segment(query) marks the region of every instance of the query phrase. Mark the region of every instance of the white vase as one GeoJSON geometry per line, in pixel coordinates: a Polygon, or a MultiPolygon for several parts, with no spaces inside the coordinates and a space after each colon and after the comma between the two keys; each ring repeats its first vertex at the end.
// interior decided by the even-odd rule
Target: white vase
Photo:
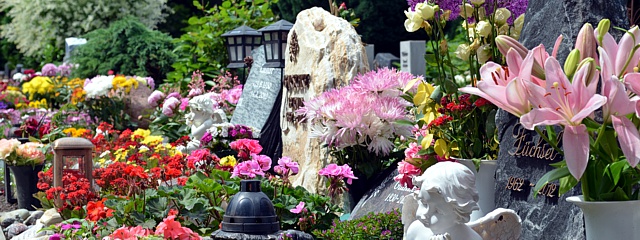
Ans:
{"type": "Polygon", "coordinates": [[[470,222],[478,219],[484,216],[495,209],[495,174],[497,166],[497,160],[481,160],[479,170],[480,171],[476,172],[476,166],[472,160],[464,159],[456,159],[461,163],[466,166],[474,172],[476,176],[476,188],[478,192],[479,198],[478,204],[480,208],[480,210],[473,211],[470,218],[470,222]]]}
{"type": "Polygon", "coordinates": [[[597,202],[584,201],[583,195],[568,197],[566,200],[577,205],[583,212],[585,224],[586,236],[586,240],[632,239],[640,239],[640,200],[628,201],[605,201],[597,202]]]}

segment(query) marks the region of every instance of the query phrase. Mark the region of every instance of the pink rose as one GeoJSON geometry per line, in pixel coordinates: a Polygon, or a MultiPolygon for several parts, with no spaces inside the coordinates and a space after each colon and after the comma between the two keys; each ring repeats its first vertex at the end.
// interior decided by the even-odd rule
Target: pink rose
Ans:
{"type": "Polygon", "coordinates": [[[165,94],[162,92],[157,90],[153,92],[152,92],[150,96],[148,98],[148,102],[150,106],[154,107],[158,106],[158,102],[162,99],[165,98],[165,94]]]}
{"type": "Polygon", "coordinates": [[[169,117],[173,117],[174,115],[174,114],[173,110],[180,105],[181,101],[174,97],[170,97],[166,99],[163,105],[162,112],[165,115],[169,117]]]}
{"type": "Polygon", "coordinates": [[[6,159],[12,152],[16,150],[16,149],[20,144],[20,142],[16,139],[0,139],[0,159],[6,159]]]}

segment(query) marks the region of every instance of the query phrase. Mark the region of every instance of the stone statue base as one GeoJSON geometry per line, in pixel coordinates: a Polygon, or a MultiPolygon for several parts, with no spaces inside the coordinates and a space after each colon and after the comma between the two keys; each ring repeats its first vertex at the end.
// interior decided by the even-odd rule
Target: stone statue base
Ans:
{"type": "Polygon", "coordinates": [[[211,236],[212,239],[217,240],[237,239],[250,240],[276,240],[281,239],[280,236],[284,234],[288,234],[294,240],[313,240],[314,238],[310,234],[297,230],[293,230],[279,231],[275,233],[266,235],[254,235],[242,233],[235,233],[225,232],[221,230],[216,230],[211,236]]]}

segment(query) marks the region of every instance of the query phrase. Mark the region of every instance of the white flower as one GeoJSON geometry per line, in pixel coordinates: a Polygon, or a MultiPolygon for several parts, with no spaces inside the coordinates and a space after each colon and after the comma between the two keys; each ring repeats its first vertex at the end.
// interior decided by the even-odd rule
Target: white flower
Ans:
{"type": "Polygon", "coordinates": [[[26,79],[27,76],[24,74],[17,72],[19,73],[15,73],[12,78],[15,81],[20,81],[20,82],[26,79]]]}
{"type": "Polygon", "coordinates": [[[491,34],[492,28],[491,24],[488,21],[484,20],[483,21],[479,21],[476,26],[476,32],[482,37],[487,37],[491,34]]]}
{"type": "Polygon", "coordinates": [[[484,1],[486,0],[470,0],[471,3],[477,7],[479,7],[486,2],[484,1]]]}
{"type": "Polygon", "coordinates": [[[86,97],[89,98],[94,98],[104,96],[106,96],[113,87],[112,82],[114,76],[98,76],[94,78],[89,82],[89,83],[85,85],[84,89],[86,93],[86,97]]]}
{"type": "Polygon", "coordinates": [[[495,13],[495,22],[499,25],[504,25],[511,15],[511,13],[508,9],[504,8],[498,8],[495,13]]]}
{"type": "Polygon", "coordinates": [[[415,12],[419,14],[420,17],[424,20],[429,20],[433,19],[435,11],[435,7],[430,5],[426,3],[418,3],[415,7],[415,12]]]}
{"type": "Polygon", "coordinates": [[[219,130],[221,130],[220,135],[225,138],[228,137],[228,128],[224,127],[223,127],[219,130]]]}
{"type": "Polygon", "coordinates": [[[406,19],[404,24],[405,28],[408,32],[414,32],[421,28],[424,22],[423,18],[417,13],[409,10],[404,12],[408,19],[407,20],[406,19]]]}
{"type": "Polygon", "coordinates": [[[478,62],[481,64],[483,64],[487,61],[488,61],[491,56],[491,49],[488,43],[479,47],[476,53],[478,58],[478,62]]]}
{"type": "MultiPolygon", "coordinates": [[[[461,13],[460,15],[463,17],[467,18],[472,17],[474,11],[474,7],[471,4],[465,3],[461,13]]],[[[467,20],[463,21],[466,22],[466,21],[467,20]]]]}
{"type": "Polygon", "coordinates": [[[103,158],[109,154],[110,154],[110,151],[108,150],[104,151],[106,152],[101,153],[99,157],[102,158],[103,158]]]}
{"type": "Polygon", "coordinates": [[[469,45],[464,43],[459,45],[458,46],[455,52],[456,56],[461,59],[465,61],[467,61],[469,58],[470,52],[469,45]]]}

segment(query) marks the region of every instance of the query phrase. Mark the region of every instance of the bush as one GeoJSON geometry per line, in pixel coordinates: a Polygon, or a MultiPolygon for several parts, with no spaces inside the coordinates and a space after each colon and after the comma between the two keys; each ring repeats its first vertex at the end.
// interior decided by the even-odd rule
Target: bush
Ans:
{"type": "Polygon", "coordinates": [[[145,26],[155,28],[156,24],[162,21],[166,14],[165,10],[169,10],[166,5],[167,0],[85,0],[81,1],[73,0],[58,0],[54,1],[40,0],[0,0],[0,10],[6,13],[11,19],[9,23],[2,26],[1,36],[16,44],[19,50],[29,56],[41,56],[41,52],[49,43],[59,49],[64,48],[64,38],[78,36],[96,29],[104,28],[114,21],[131,16],[138,18],[145,26]]]}
{"type": "Polygon", "coordinates": [[[401,214],[397,208],[392,211],[387,213],[377,213],[379,214],[370,213],[363,217],[358,219],[341,222],[335,219],[333,225],[330,229],[321,231],[317,230],[313,231],[314,236],[318,239],[347,240],[372,239],[402,239],[403,237],[404,228],[401,219],[401,214]]]}
{"type": "Polygon", "coordinates": [[[222,34],[238,27],[242,25],[246,25],[257,30],[272,23],[277,19],[271,8],[277,1],[254,0],[250,2],[242,0],[226,0],[220,5],[207,10],[196,1],[193,2],[198,8],[205,12],[205,16],[201,17],[195,16],[188,19],[189,27],[185,30],[189,31],[182,35],[177,41],[176,51],[179,56],[178,60],[173,66],[175,70],[167,75],[168,83],[180,86],[181,90],[187,90],[187,86],[192,72],[199,70],[206,76],[210,78],[220,74],[220,70],[225,67],[228,62],[225,42],[222,34]]]}
{"type": "Polygon", "coordinates": [[[87,43],[75,49],[71,61],[80,65],[73,72],[73,76],[84,78],[92,77],[98,75],[105,75],[110,69],[119,74],[142,76],[152,76],[157,83],[164,78],[171,68],[171,64],[175,61],[176,57],[172,51],[173,47],[172,39],[166,34],[156,31],[151,30],[134,18],[127,18],[115,22],[106,29],[98,29],[83,36],[88,39],[87,43]]]}

